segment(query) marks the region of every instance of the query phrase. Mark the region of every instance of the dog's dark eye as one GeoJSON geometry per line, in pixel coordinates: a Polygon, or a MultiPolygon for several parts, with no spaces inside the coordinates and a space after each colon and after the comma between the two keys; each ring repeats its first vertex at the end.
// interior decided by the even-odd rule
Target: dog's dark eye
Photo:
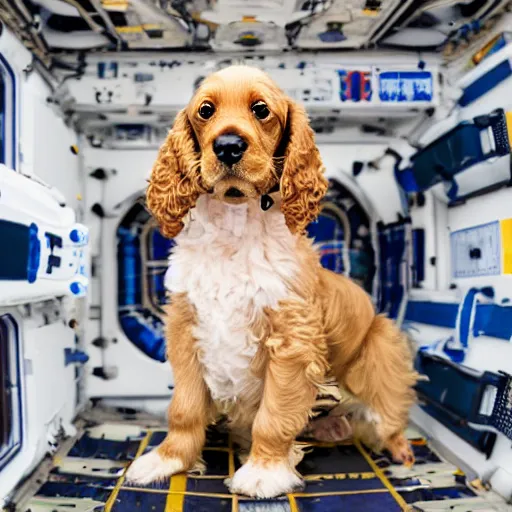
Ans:
{"type": "Polygon", "coordinates": [[[267,105],[263,101],[259,100],[261,101],[257,101],[252,104],[251,108],[253,112],[258,119],[263,119],[267,118],[270,114],[270,110],[269,110],[267,105]]]}
{"type": "Polygon", "coordinates": [[[209,119],[213,115],[215,111],[215,107],[211,103],[207,102],[204,102],[199,108],[198,112],[201,118],[206,119],[204,120],[209,119]]]}

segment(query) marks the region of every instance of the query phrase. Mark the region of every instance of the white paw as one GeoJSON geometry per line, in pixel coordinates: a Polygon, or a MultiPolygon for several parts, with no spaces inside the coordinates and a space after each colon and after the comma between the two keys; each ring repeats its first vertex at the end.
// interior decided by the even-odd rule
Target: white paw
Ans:
{"type": "Polygon", "coordinates": [[[298,489],[303,487],[303,482],[299,476],[292,470],[288,464],[284,462],[280,462],[273,465],[261,466],[250,460],[238,470],[231,480],[226,480],[225,483],[229,488],[232,493],[246,495],[251,497],[264,498],[271,498],[296,491],[298,489]]]}
{"type": "Polygon", "coordinates": [[[126,482],[129,484],[135,484],[144,486],[156,481],[160,481],[184,470],[184,468],[181,460],[177,458],[171,458],[163,459],[156,450],[154,450],[136,459],[130,466],[126,474],[126,482]]]}

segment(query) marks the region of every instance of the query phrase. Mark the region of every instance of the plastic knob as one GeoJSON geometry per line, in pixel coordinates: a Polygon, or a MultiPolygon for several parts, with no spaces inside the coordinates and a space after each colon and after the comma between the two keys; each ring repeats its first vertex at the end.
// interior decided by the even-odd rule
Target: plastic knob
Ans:
{"type": "Polygon", "coordinates": [[[85,233],[80,230],[75,228],[75,229],[71,230],[70,234],[69,235],[70,240],[75,243],[86,243],[87,241],[87,233],[85,233]]]}
{"type": "Polygon", "coordinates": [[[70,291],[75,295],[82,295],[86,293],[86,286],[83,284],[79,282],[75,281],[70,284],[70,291]]]}

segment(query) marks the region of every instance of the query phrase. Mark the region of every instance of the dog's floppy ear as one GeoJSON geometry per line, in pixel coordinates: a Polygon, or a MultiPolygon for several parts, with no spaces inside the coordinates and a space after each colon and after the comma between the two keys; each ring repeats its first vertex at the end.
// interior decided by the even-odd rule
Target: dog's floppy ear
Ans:
{"type": "Polygon", "coordinates": [[[184,109],[176,117],[172,128],[159,151],[158,156],[153,168],[146,194],[147,207],[159,223],[161,233],[166,237],[171,238],[175,237],[183,228],[182,220],[189,210],[194,207],[200,194],[204,192],[201,182],[200,167],[200,157],[198,153],[192,127],[184,109]]]}
{"type": "Polygon", "coordinates": [[[287,144],[284,153],[283,170],[280,183],[280,189],[282,201],[281,207],[288,227],[292,233],[300,233],[304,232],[309,223],[317,217],[320,211],[320,203],[328,189],[328,182],[324,175],[324,168],[314,138],[314,132],[310,126],[307,114],[303,107],[290,100],[288,107],[288,114],[286,131],[285,135],[287,144]]]}

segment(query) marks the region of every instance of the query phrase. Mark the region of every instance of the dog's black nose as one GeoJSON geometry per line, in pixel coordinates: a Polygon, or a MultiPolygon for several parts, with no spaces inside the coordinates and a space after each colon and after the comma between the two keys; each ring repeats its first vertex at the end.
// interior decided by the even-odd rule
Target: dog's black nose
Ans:
{"type": "Polygon", "coordinates": [[[223,134],[216,138],[213,144],[213,149],[218,159],[222,162],[228,165],[232,165],[240,161],[244,152],[247,148],[247,143],[239,136],[235,134],[223,134]]]}

